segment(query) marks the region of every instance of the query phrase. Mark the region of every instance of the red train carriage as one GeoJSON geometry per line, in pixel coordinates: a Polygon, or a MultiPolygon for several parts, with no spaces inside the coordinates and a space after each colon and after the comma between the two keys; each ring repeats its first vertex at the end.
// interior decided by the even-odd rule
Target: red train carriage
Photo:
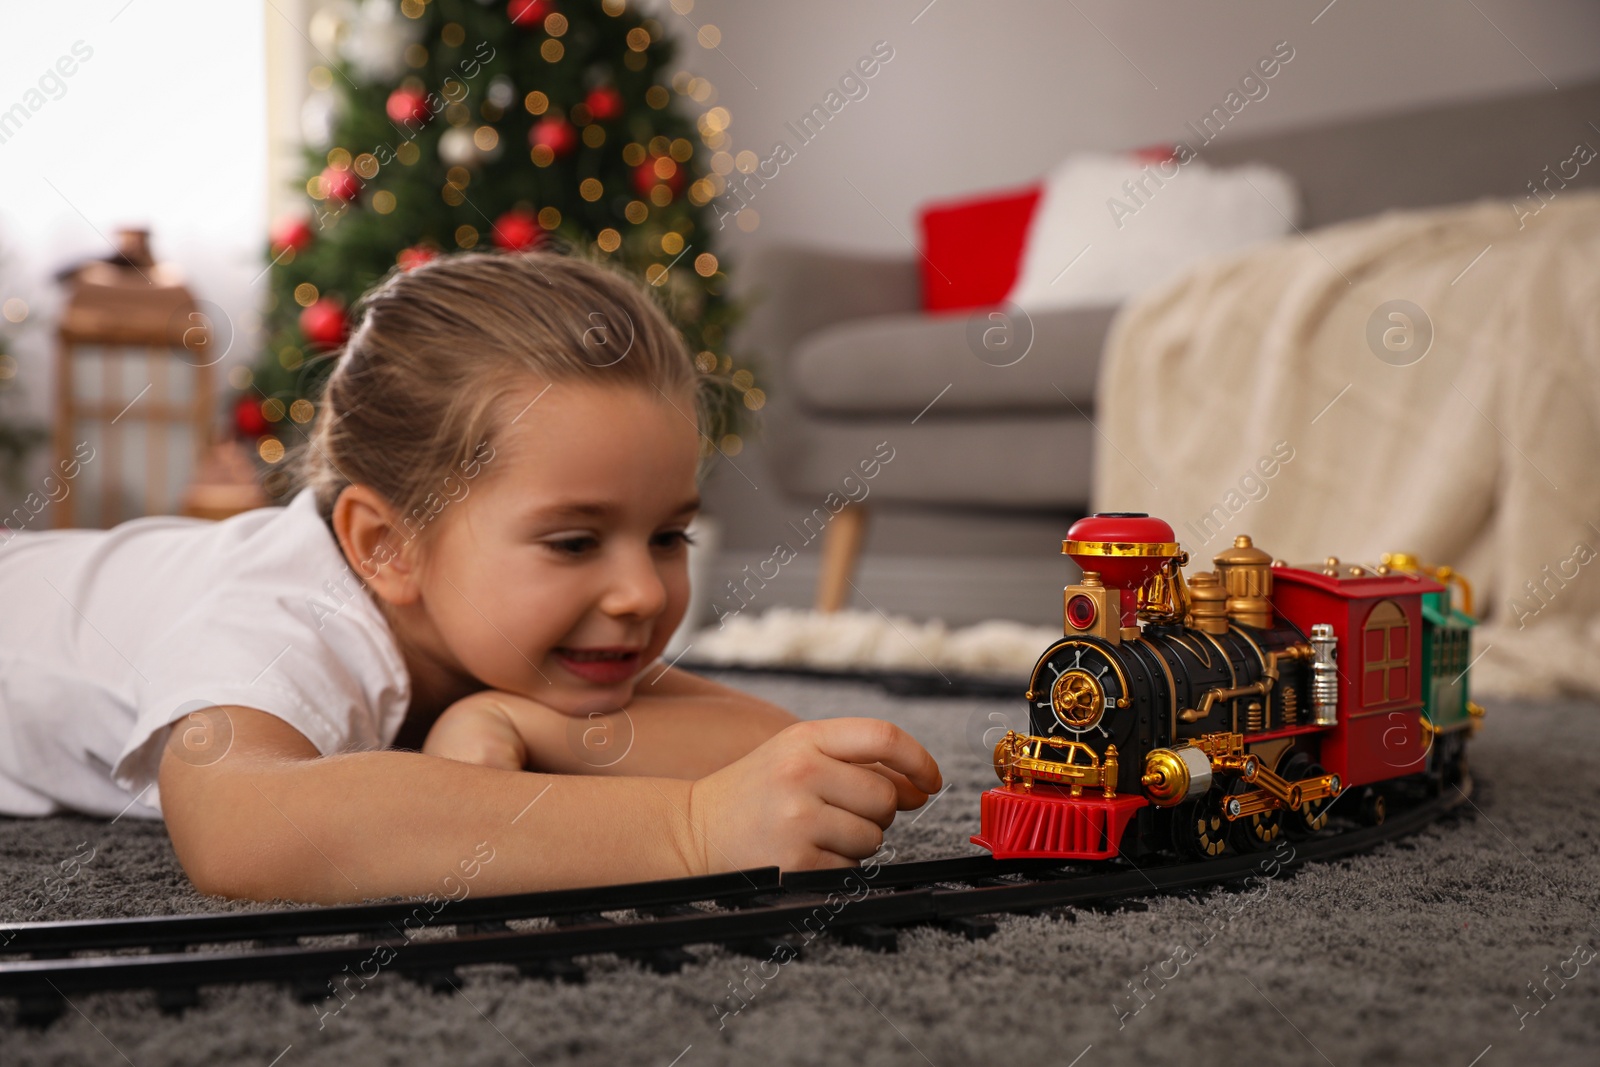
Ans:
{"type": "Polygon", "coordinates": [[[1428,578],[1404,572],[1382,573],[1330,559],[1322,568],[1275,567],[1274,606],[1283,618],[1308,631],[1313,623],[1329,624],[1342,654],[1338,678],[1337,723],[1321,738],[1319,761],[1329,773],[1338,773],[1347,789],[1424,771],[1426,751],[1423,735],[1422,594],[1441,591],[1443,587],[1428,578]]]}
{"type": "Polygon", "coordinates": [[[1266,846],[1280,834],[1319,829],[1338,795],[1355,789],[1368,819],[1383,819],[1383,783],[1430,773],[1425,723],[1422,597],[1444,588],[1426,575],[1380,566],[1369,569],[1329,559],[1322,565],[1285,566],[1242,537],[1214,558],[1215,571],[1183,575],[1187,560],[1167,523],[1141,514],[1102,514],[1075,523],[1062,547],[1084,570],[1081,582],[1064,590],[1063,637],[1042,654],[1029,681],[1029,733],[1008,732],[994,750],[1000,785],[982,795],[981,832],[971,839],[998,855],[1096,859],[1168,850],[1205,857],[1266,846]]]}

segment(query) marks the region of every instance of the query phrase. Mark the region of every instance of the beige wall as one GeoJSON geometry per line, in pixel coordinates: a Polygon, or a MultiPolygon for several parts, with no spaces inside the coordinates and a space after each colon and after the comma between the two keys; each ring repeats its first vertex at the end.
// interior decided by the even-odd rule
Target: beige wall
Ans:
{"type": "Polygon", "coordinates": [[[928,198],[1032,180],[1075,149],[1122,149],[1171,139],[1220,100],[1256,60],[1287,39],[1296,57],[1227,131],[1237,137],[1329,119],[1578,81],[1600,74],[1600,6],[1586,0],[1413,0],[1405,3],[1343,0],[1248,0],[1121,2],[1114,0],[898,0],[869,3],[829,0],[798,4],[737,0],[693,0],[685,17],[658,0],[663,20],[684,38],[684,62],[711,80],[732,116],[737,145],[766,158],[777,138],[796,148],[796,156],[751,203],[761,217],[755,234],[731,233],[731,250],[759,241],[792,239],[886,250],[908,248],[915,206],[928,198]],[[847,69],[883,39],[895,56],[811,143],[803,145],[785,126],[819,103],[847,69]],[[720,48],[709,51],[692,40],[693,24],[721,30],[720,48]]]}

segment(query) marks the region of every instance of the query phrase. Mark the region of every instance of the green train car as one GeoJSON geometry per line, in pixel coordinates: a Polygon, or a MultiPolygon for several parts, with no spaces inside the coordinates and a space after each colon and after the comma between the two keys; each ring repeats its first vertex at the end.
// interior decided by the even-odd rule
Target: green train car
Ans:
{"type": "Polygon", "coordinates": [[[1383,556],[1383,562],[1392,568],[1426,574],[1443,584],[1443,591],[1422,595],[1424,702],[1422,724],[1430,749],[1430,766],[1446,768],[1446,778],[1454,782],[1465,770],[1465,745],[1485,711],[1470,698],[1470,668],[1473,662],[1471,635],[1477,621],[1472,612],[1472,591],[1469,582],[1449,567],[1428,567],[1409,554],[1396,553],[1383,556]]]}

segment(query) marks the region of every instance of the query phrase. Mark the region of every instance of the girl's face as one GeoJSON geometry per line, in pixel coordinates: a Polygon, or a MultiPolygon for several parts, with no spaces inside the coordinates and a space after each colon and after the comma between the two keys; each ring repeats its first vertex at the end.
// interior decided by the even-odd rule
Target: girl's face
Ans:
{"type": "Polygon", "coordinates": [[[447,506],[419,575],[422,603],[447,656],[489,688],[520,694],[572,715],[614,710],[630,701],[639,675],[656,660],[685,613],[689,594],[685,529],[700,505],[696,484],[699,436],[690,395],[668,396],[647,389],[559,382],[507,396],[500,435],[465,497],[447,506]]]}

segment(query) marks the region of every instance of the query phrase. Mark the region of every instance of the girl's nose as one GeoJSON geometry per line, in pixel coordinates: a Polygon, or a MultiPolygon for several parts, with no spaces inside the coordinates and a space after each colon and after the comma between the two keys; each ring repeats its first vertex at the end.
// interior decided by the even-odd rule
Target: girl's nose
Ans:
{"type": "Polygon", "coordinates": [[[660,614],[665,609],[668,593],[655,564],[648,551],[628,553],[626,559],[620,561],[601,603],[602,610],[611,615],[650,618],[660,614]]]}

